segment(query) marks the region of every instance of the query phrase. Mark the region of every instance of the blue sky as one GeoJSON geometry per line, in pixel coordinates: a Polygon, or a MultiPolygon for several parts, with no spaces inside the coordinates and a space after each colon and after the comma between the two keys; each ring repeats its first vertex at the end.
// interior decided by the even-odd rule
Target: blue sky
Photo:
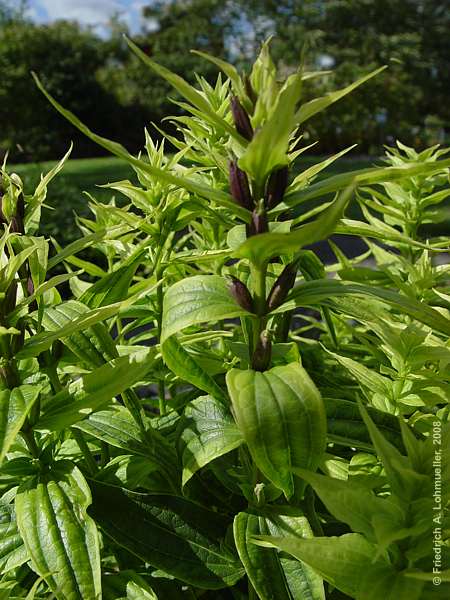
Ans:
{"type": "Polygon", "coordinates": [[[140,16],[142,7],[146,5],[151,4],[151,0],[28,0],[28,14],[35,22],[44,23],[60,19],[78,20],[82,25],[89,25],[94,26],[97,32],[101,34],[105,32],[105,26],[111,16],[117,13],[121,13],[121,18],[129,27],[132,33],[136,33],[140,27],[141,20],[140,16]]]}

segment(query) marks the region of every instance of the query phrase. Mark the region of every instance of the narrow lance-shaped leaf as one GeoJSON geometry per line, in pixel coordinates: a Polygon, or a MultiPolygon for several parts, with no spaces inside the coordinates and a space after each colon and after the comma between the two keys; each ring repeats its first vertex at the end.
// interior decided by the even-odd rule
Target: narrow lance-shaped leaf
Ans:
{"type": "Polygon", "coordinates": [[[96,143],[115,155],[152,176],[171,184],[197,194],[202,197],[216,202],[220,205],[231,209],[232,212],[241,217],[244,221],[248,221],[248,214],[246,210],[236,205],[229,194],[211,187],[202,184],[190,178],[178,176],[166,170],[158,168],[142,160],[133,157],[121,144],[109,140],[94,133],[71,112],[63,107],[47,92],[38,78],[33,74],[35,80],[38,87],[56,109],[69,121],[84,134],[96,143]]]}
{"type": "Polygon", "coordinates": [[[308,564],[327,581],[352,598],[357,598],[362,577],[367,571],[375,566],[387,564],[379,559],[376,563],[372,563],[378,547],[368,542],[361,534],[352,533],[337,537],[322,537],[307,539],[291,536],[281,537],[263,536],[253,537],[254,543],[259,543],[264,546],[277,548],[292,555],[308,564]]]}
{"type": "Polygon", "coordinates": [[[297,229],[288,233],[265,233],[249,238],[235,251],[234,256],[241,258],[246,258],[259,265],[263,264],[273,257],[294,252],[305,246],[324,239],[332,234],[337,224],[341,218],[353,192],[353,188],[349,187],[337,197],[333,203],[314,221],[301,226],[297,229]]]}
{"type": "Polygon", "coordinates": [[[87,515],[86,510],[91,501],[90,490],[80,471],[70,461],[57,461],[52,466],[51,470],[29,480],[19,488],[15,502],[19,530],[31,559],[33,569],[39,575],[43,577],[58,600],[97,600],[101,599],[100,557],[98,535],[94,521],[87,515]]]}
{"type": "Polygon", "coordinates": [[[418,175],[430,174],[441,170],[450,167],[450,159],[438,161],[434,163],[414,163],[406,164],[401,167],[376,167],[352,171],[338,174],[312,184],[300,190],[288,190],[284,198],[284,203],[291,207],[293,207],[303,202],[329,194],[344,189],[352,184],[357,186],[368,185],[398,180],[404,178],[409,178],[418,175]]]}
{"type": "Polygon", "coordinates": [[[145,349],[114,359],[91,372],[82,376],[52,398],[48,408],[44,411],[35,427],[39,430],[57,431],[70,426],[110,402],[117,396],[140,381],[151,368],[155,349],[145,349]]]}
{"type": "Polygon", "coordinates": [[[300,97],[302,87],[300,73],[292,81],[280,94],[276,108],[271,116],[253,138],[238,163],[240,168],[257,181],[259,186],[263,185],[267,176],[274,170],[283,167],[288,164],[288,151],[290,137],[295,126],[294,114],[296,105],[300,97]]]}
{"type": "Polygon", "coordinates": [[[343,281],[329,280],[324,279],[300,283],[293,289],[286,302],[273,312],[281,312],[297,306],[306,306],[325,305],[334,308],[332,297],[349,296],[356,295],[364,298],[371,297],[378,299],[404,314],[408,315],[446,335],[450,335],[450,319],[436,310],[423,303],[401,294],[393,290],[359,284],[349,283],[343,281]]]}
{"type": "Polygon", "coordinates": [[[161,77],[170,83],[177,91],[203,114],[204,118],[217,125],[239,141],[242,142],[242,138],[237,133],[229,123],[220,117],[202,94],[186,82],[183,78],[167,69],[154,61],[148,56],[135,44],[132,41],[125,37],[126,42],[133,52],[148,66],[161,77]]]}
{"type": "Polygon", "coordinates": [[[325,96],[311,100],[300,107],[295,116],[296,125],[299,125],[307,120],[317,113],[322,111],[332,104],[336,102],[373,77],[384,71],[387,67],[383,66],[360,78],[356,81],[342,89],[329,93],[325,96]]]}

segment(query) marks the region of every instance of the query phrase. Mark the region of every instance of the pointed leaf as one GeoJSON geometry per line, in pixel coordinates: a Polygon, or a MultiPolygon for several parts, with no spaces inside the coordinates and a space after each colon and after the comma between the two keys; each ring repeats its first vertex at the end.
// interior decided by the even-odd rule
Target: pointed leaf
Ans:
{"type": "Polygon", "coordinates": [[[287,233],[264,233],[250,237],[235,251],[234,256],[241,258],[246,258],[258,265],[262,265],[272,257],[295,252],[305,246],[326,238],[332,234],[343,214],[353,192],[354,188],[350,187],[341,194],[316,220],[301,226],[297,229],[287,233]]]}
{"type": "Polygon", "coordinates": [[[290,363],[265,372],[233,370],[228,372],[226,379],[237,424],[247,444],[253,459],[264,475],[289,498],[294,494],[294,487],[301,489],[295,481],[292,468],[303,467],[313,470],[317,468],[325,448],[326,436],[326,420],[324,406],[319,392],[305,370],[298,363],[290,363]]]}
{"type": "Polygon", "coordinates": [[[225,407],[211,396],[201,396],[189,404],[185,410],[180,433],[179,444],[183,466],[183,485],[185,485],[194,474],[198,470],[213,460],[231,451],[243,443],[243,438],[232,417],[225,407]]]}
{"type": "Polygon", "coordinates": [[[151,565],[186,583],[205,589],[218,589],[232,585],[242,577],[243,570],[237,558],[224,542],[227,524],[227,520],[216,512],[211,511],[181,497],[156,494],[142,494],[92,481],[93,504],[89,510],[106,535],[112,538],[115,542],[151,565]]]}
{"type": "Polygon", "coordinates": [[[271,512],[265,511],[252,513],[247,511],[239,513],[234,520],[234,536],[239,555],[252,585],[261,600],[303,600],[307,598],[311,600],[324,600],[325,596],[321,578],[309,567],[305,563],[292,559],[289,555],[256,545],[252,541],[252,536],[269,534],[281,536],[294,532],[301,537],[312,537],[312,532],[306,518],[299,511],[296,515],[292,510],[284,515],[282,509],[278,507],[271,512]]]}
{"type": "Polygon", "coordinates": [[[89,488],[80,471],[68,461],[58,461],[52,465],[52,469],[26,482],[19,488],[15,502],[18,526],[27,550],[31,557],[33,570],[44,579],[58,600],[83,600],[90,598],[97,600],[101,598],[100,557],[98,536],[95,524],[86,512],[91,500],[89,488]]]}
{"type": "Polygon", "coordinates": [[[10,447],[23,425],[33,405],[38,398],[41,391],[39,385],[23,385],[12,390],[4,390],[0,391],[0,466],[3,461],[10,447]]]}
{"type": "Polygon", "coordinates": [[[36,430],[49,431],[58,431],[68,427],[109,403],[118,395],[130,388],[143,378],[152,367],[152,359],[154,355],[154,349],[145,349],[112,360],[91,372],[83,375],[63,390],[54,396],[48,406],[35,426],[36,430]]]}

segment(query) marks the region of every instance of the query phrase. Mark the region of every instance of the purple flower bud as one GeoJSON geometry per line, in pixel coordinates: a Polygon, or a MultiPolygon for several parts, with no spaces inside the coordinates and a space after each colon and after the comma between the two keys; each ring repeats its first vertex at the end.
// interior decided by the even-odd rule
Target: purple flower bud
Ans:
{"type": "Polygon", "coordinates": [[[247,238],[257,234],[264,233],[268,231],[268,224],[266,212],[264,209],[259,208],[255,208],[252,213],[251,223],[247,225],[247,238]]]}
{"type": "Polygon", "coordinates": [[[236,129],[241,136],[250,141],[253,137],[254,134],[250,119],[247,113],[241,104],[237,96],[233,96],[230,102],[231,106],[231,110],[234,122],[236,129]]]}
{"type": "Polygon", "coordinates": [[[0,194],[0,224],[6,224],[7,222],[7,221],[4,215],[2,207],[3,202],[3,198],[0,194]]]}
{"type": "Polygon", "coordinates": [[[229,287],[229,291],[241,308],[249,312],[254,313],[254,305],[252,297],[246,285],[237,278],[231,275],[231,281],[229,287]]]}
{"type": "Polygon", "coordinates": [[[288,167],[284,167],[276,171],[273,171],[269,177],[266,185],[265,198],[265,205],[268,211],[270,210],[278,205],[282,201],[288,182],[288,167]]]}
{"type": "Polygon", "coordinates": [[[252,357],[252,369],[256,371],[263,371],[267,370],[270,364],[271,359],[271,355],[272,345],[268,335],[267,331],[263,331],[260,336],[252,357]]]}
{"type": "Polygon", "coordinates": [[[290,289],[294,286],[297,272],[297,262],[295,262],[287,265],[274,283],[267,299],[267,307],[270,312],[282,304],[286,298],[290,289]]]}
{"type": "Polygon", "coordinates": [[[250,79],[248,75],[245,75],[244,80],[244,84],[246,93],[253,105],[255,105],[257,100],[257,96],[255,91],[251,83],[250,79]]]}
{"type": "Polygon", "coordinates": [[[229,166],[229,177],[231,194],[236,202],[241,206],[251,211],[253,208],[253,202],[246,173],[239,168],[236,161],[230,161],[229,166]]]}

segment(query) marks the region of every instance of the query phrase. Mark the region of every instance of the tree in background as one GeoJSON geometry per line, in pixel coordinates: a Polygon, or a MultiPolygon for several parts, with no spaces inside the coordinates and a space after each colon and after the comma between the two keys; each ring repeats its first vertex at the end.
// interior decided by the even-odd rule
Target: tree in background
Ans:
{"type": "MultiPolygon", "coordinates": [[[[305,48],[306,68],[316,70],[333,69],[333,73],[307,82],[307,91],[312,97],[343,86],[379,65],[388,63],[389,69],[328,111],[326,119],[320,115],[310,121],[307,133],[311,141],[319,141],[315,152],[330,153],[357,141],[361,152],[378,155],[384,143],[391,144],[396,137],[415,147],[444,140],[450,131],[450,19],[449,0],[203,0],[156,0],[143,9],[144,23],[141,33],[133,37],[140,47],[159,62],[193,83],[197,71],[213,82],[218,74],[217,68],[189,51],[196,48],[225,58],[243,68],[251,63],[262,40],[273,33],[272,52],[279,65],[289,72],[305,48]]],[[[98,131],[120,140],[135,152],[142,146],[142,128],[153,121],[159,124],[165,115],[176,113],[169,99],[177,96],[127,49],[122,37],[127,28],[117,17],[111,21],[111,37],[103,39],[74,23],[59,22],[48,26],[36,25],[26,20],[22,11],[13,11],[0,1],[0,151],[9,148],[16,159],[31,160],[59,157],[73,137],[75,142],[74,156],[93,156],[99,151],[80,137],[54,113],[36,90],[29,74],[32,69],[40,74],[50,92],[98,131]]]]}
{"type": "Polygon", "coordinates": [[[9,149],[14,158],[32,160],[50,158],[61,155],[65,151],[71,139],[75,140],[78,153],[86,155],[98,152],[53,112],[34,84],[30,74],[32,70],[38,73],[57,97],[89,123],[104,132],[114,132],[117,107],[112,97],[96,79],[96,71],[105,61],[105,53],[101,42],[93,33],[81,29],[77,24],[62,21],[49,25],[34,25],[24,20],[13,20],[0,28],[0,96],[1,150],[9,149]]]}
{"type": "Polygon", "coordinates": [[[370,69],[383,64],[389,65],[389,69],[329,111],[326,118],[319,116],[311,122],[310,132],[312,138],[321,140],[317,151],[329,152],[357,140],[362,151],[379,153],[381,144],[400,138],[407,144],[418,145],[442,141],[443,131],[450,133],[450,106],[448,101],[450,86],[450,8],[448,0],[308,0],[247,0],[245,5],[248,21],[253,23],[258,15],[264,14],[269,27],[257,36],[261,39],[269,28],[275,35],[272,47],[274,56],[284,63],[295,64],[305,42],[308,49],[307,58],[312,68],[333,68],[333,75],[310,83],[312,95],[345,85],[370,69]]]}

